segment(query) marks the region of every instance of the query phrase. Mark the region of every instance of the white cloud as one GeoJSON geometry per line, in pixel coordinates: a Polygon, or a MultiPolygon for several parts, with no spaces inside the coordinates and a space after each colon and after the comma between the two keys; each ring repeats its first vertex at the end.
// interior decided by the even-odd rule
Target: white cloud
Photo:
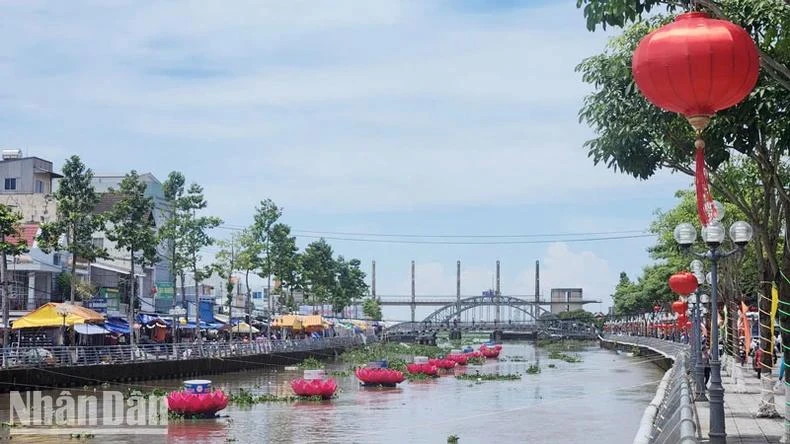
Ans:
{"type": "MultiPolygon", "coordinates": [[[[609,266],[609,262],[592,251],[573,251],[568,244],[559,242],[550,245],[547,249],[544,257],[541,262],[541,291],[543,299],[549,299],[551,288],[583,288],[585,299],[601,300],[604,306],[609,305],[609,297],[616,282],[616,273],[613,273],[609,266]]],[[[584,308],[588,310],[596,310],[598,305],[590,305],[584,308]]],[[[523,275],[522,279],[529,279],[531,275],[523,275]]]]}

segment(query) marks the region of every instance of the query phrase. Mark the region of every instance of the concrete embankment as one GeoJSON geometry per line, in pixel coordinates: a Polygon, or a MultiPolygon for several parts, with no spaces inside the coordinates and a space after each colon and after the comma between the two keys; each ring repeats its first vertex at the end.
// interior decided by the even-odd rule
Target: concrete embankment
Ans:
{"type": "Polygon", "coordinates": [[[673,367],[675,357],[663,352],[647,346],[629,342],[626,338],[614,340],[603,338],[599,338],[599,343],[602,348],[611,350],[615,350],[623,352],[633,353],[638,356],[648,358],[653,363],[666,372],[673,367]]]}

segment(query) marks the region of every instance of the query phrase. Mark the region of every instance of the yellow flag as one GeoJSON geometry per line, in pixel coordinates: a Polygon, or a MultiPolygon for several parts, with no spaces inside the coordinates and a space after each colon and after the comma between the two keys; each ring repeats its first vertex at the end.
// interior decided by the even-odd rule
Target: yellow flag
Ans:
{"type": "Polygon", "coordinates": [[[772,297],[771,304],[770,321],[771,343],[771,350],[772,354],[775,346],[775,320],[778,309],[779,298],[778,287],[774,281],[772,284],[772,297]]]}

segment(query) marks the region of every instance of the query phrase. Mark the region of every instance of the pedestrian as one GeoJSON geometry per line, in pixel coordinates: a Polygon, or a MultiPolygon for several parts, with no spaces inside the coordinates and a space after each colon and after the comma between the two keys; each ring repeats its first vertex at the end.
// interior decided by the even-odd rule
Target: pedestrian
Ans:
{"type": "Polygon", "coordinates": [[[702,352],[702,360],[704,367],[704,383],[707,387],[711,372],[710,361],[710,354],[707,345],[703,345],[702,352]]]}
{"type": "Polygon", "coordinates": [[[755,350],[753,358],[753,367],[757,375],[758,380],[761,378],[762,366],[761,360],[763,353],[762,349],[758,346],[755,350]]]}

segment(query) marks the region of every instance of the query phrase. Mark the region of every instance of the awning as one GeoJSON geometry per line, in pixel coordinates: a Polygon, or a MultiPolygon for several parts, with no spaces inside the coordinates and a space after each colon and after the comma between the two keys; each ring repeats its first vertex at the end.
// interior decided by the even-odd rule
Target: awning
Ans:
{"type": "Polygon", "coordinates": [[[97,325],[87,324],[75,324],[74,327],[75,332],[84,335],[101,335],[110,333],[109,331],[101,326],[97,325]]]}
{"type": "Polygon", "coordinates": [[[117,334],[129,334],[130,330],[127,321],[121,318],[110,318],[105,322],[104,327],[111,332],[117,334]]]}
{"type": "Polygon", "coordinates": [[[261,331],[260,330],[256,328],[251,326],[245,322],[240,322],[240,323],[232,328],[232,332],[235,333],[258,333],[261,331]]]}
{"type": "Polygon", "coordinates": [[[31,328],[41,328],[67,326],[72,326],[77,324],[94,323],[104,323],[104,316],[97,312],[87,308],[73,304],[51,302],[41,306],[41,307],[17,320],[13,324],[12,329],[31,328]]]}
{"type": "MultiPolygon", "coordinates": [[[[109,265],[97,263],[91,263],[90,265],[91,267],[100,269],[113,272],[120,274],[128,275],[130,274],[130,270],[119,267],[116,267],[109,265]]],[[[143,277],[146,275],[135,272],[135,277],[143,277]]]]}
{"type": "Polygon", "coordinates": [[[284,315],[277,318],[272,322],[272,327],[279,328],[288,328],[296,330],[302,330],[302,317],[295,315],[284,315]]]}

